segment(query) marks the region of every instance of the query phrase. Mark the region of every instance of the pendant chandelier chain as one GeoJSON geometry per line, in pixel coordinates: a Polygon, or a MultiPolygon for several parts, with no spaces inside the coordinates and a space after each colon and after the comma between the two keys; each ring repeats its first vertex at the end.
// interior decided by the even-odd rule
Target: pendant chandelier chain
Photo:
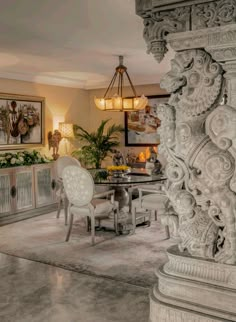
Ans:
{"type": "Polygon", "coordinates": [[[118,76],[118,85],[117,94],[122,97],[123,95],[124,78],[123,76],[124,72],[128,80],[132,90],[135,97],[137,96],[137,94],[126,68],[123,64],[123,56],[119,56],[119,62],[120,62],[119,66],[116,67],[116,72],[115,72],[111,81],[104,95],[104,99],[105,98],[110,94],[111,94],[111,90],[113,89],[117,76],[118,76]]]}

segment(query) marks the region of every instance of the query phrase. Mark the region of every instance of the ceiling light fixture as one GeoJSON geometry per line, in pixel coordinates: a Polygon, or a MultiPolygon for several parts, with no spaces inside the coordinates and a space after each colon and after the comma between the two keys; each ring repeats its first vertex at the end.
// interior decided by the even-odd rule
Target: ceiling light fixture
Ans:
{"type": "Polygon", "coordinates": [[[123,56],[119,56],[119,66],[116,67],[116,71],[105,93],[103,98],[94,98],[94,101],[97,108],[103,111],[136,111],[144,109],[148,102],[148,98],[143,95],[141,97],[137,97],[136,91],[133,85],[129,75],[126,68],[123,64],[123,56]],[[123,97],[124,75],[126,75],[132,90],[134,97],[123,97]],[[112,96],[113,88],[118,75],[118,83],[117,92],[112,96]]]}

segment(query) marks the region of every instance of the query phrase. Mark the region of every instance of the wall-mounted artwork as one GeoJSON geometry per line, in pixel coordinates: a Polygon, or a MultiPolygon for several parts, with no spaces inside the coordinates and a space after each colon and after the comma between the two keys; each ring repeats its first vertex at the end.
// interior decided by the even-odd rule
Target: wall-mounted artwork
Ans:
{"type": "Polygon", "coordinates": [[[13,149],[19,149],[45,145],[44,144],[44,113],[45,99],[42,97],[27,96],[11,94],[0,94],[0,150],[13,149]]]}
{"type": "Polygon", "coordinates": [[[147,106],[142,110],[133,112],[125,112],[125,146],[149,146],[158,145],[160,142],[160,136],[158,133],[158,128],[161,124],[160,120],[157,116],[157,107],[160,103],[164,103],[168,102],[169,95],[161,95],[157,96],[148,96],[148,102],[147,106]]]}

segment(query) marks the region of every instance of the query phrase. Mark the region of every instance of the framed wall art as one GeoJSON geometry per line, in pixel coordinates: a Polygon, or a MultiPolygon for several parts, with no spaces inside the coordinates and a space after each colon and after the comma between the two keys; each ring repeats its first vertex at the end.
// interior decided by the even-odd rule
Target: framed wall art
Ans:
{"type": "Polygon", "coordinates": [[[160,144],[160,137],[158,133],[158,128],[161,124],[160,120],[157,116],[157,106],[161,103],[167,103],[170,96],[168,95],[158,95],[154,96],[148,96],[148,103],[145,109],[139,111],[125,112],[125,146],[152,146],[160,144]]]}
{"type": "Polygon", "coordinates": [[[45,100],[43,97],[27,96],[21,95],[0,93],[0,150],[13,149],[23,149],[31,147],[42,146],[44,145],[44,118],[45,100]]]}

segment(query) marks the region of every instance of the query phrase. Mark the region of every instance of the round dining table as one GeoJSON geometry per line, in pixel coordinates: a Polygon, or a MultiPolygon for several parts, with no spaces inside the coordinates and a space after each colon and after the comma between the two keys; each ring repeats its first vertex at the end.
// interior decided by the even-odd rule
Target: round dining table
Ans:
{"type": "MultiPolygon", "coordinates": [[[[124,225],[124,222],[128,222],[131,217],[131,210],[132,196],[136,188],[142,185],[147,185],[164,182],[167,178],[162,174],[149,174],[146,169],[131,169],[131,171],[123,174],[119,177],[109,176],[107,178],[103,178],[99,175],[95,175],[99,170],[96,171],[91,169],[91,173],[94,179],[94,182],[97,188],[102,187],[106,187],[110,189],[115,189],[115,200],[119,202],[120,221],[123,225],[122,231],[126,230],[131,225],[124,225]]],[[[131,228],[127,230],[134,230],[133,224],[132,222],[131,228]]]]}

